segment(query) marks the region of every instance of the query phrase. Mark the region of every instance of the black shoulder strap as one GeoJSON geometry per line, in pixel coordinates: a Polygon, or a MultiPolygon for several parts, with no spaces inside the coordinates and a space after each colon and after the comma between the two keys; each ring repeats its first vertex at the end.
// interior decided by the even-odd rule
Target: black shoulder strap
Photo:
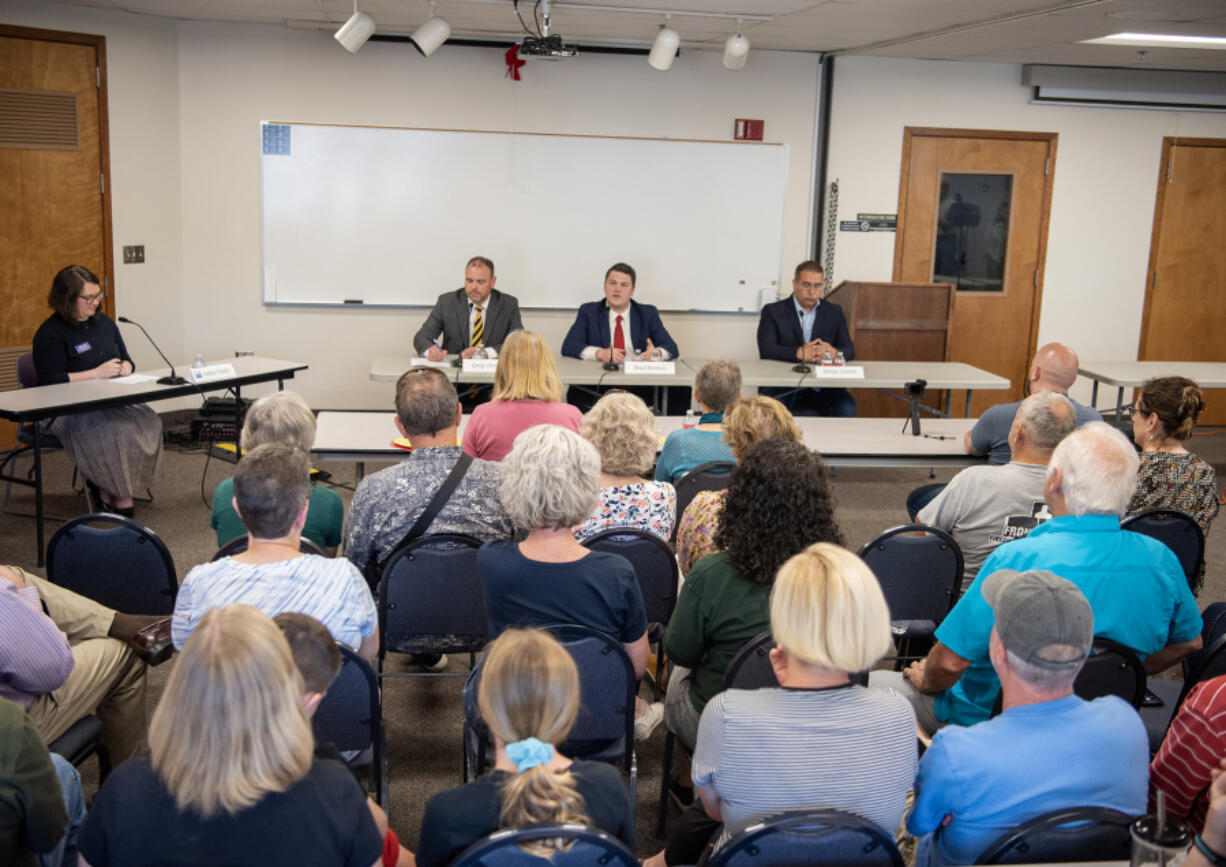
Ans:
{"type": "Polygon", "coordinates": [[[399,548],[424,534],[447,502],[459,484],[474,459],[466,453],[462,453],[450,473],[406,535],[395,548],[399,548]]]}

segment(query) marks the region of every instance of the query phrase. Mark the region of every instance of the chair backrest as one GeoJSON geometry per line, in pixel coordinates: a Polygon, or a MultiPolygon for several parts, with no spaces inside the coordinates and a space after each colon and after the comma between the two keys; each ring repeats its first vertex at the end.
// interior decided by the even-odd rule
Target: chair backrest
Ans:
{"type": "Polygon", "coordinates": [[[984,850],[975,864],[1014,864],[1129,860],[1131,851],[1130,826],[1134,818],[1117,810],[1100,807],[1072,807],[1049,812],[1029,820],[1002,835],[984,850]]]}
{"type": "Polygon", "coordinates": [[[636,681],[632,663],[623,645],[615,638],[588,627],[571,624],[554,624],[545,627],[562,645],[575,661],[580,677],[580,706],[577,719],[567,739],[558,749],[566,755],[579,757],[599,755],[608,759],[610,750],[616,750],[618,756],[624,757],[627,769],[632,765],[636,681]]]}
{"type": "Polygon", "coordinates": [[[385,652],[422,653],[473,652],[480,650],[488,640],[488,624],[484,602],[482,582],[476,567],[476,553],[482,542],[471,536],[460,534],[426,534],[395,550],[384,564],[378,588],[378,600],[381,631],[381,657],[385,652]]]}
{"type": "Polygon", "coordinates": [[[730,662],[724,673],[720,686],[720,691],[728,689],[754,689],[778,687],[778,681],[769,659],[769,652],[777,645],[769,630],[760,634],[745,644],[736,654],[730,662]]]}
{"type": "MultiPolygon", "coordinates": [[[[229,541],[219,548],[212,557],[210,562],[215,561],[244,552],[249,548],[249,536],[244,534],[229,541]]],[[[305,537],[300,537],[299,547],[300,553],[324,556],[324,552],[316,543],[305,537]]]]}
{"type": "Polygon", "coordinates": [[[601,830],[571,823],[541,824],[499,830],[472,844],[452,861],[450,867],[550,867],[588,867],[595,865],[638,867],[639,862],[633,853],[620,841],[601,830]],[[548,858],[532,855],[520,848],[523,843],[542,839],[562,839],[571,843],[564,851],[556,851],[548,858]]]}
{"type": "Polygon", "coordinates": [[[1192,688],[1204,681],[1226,674],[1226,634],[1218,636],[1209,646],[1196,654],[1196,659],[1185,676],[1183,687],[1179,697],[1176,709],[1181,705],[1192,688]]]}
{"type": "Polygon", "coordinates": [[[948,533],[935,527],[919,524],[892,527],[864,545],[859,554],[877,577],[888,605],[892,621],[924,620],[938,626],[951,609],[960,594],[963,571],[963,557],[958,545],[948,533]]]}
{"type": "Polygon", "coordinates": [[[677,479],[674,485],[676,496],[676,521],[674,525],[673,539],[675,539],[677,527],[685,510],[699,491],[715,491],[727,489],[731,474],[736,464],[730,461],[715,461],[701,464],[692,468],[677,479]]]}
{"type": "Polygon", "coordinates": [[[1085,700],[1111,695],[1117,696],[1139,709],[1145,696],[1147,676],[1143,665],[1135,652],[1123,645],[1109,639],[1096,637],[1093,643],[1093,653],[1086,661],[1074,684],[1074,693],[1085,700]]]}
{"type": "Polygon", "coordinates": [[[584,540],[582,544],[590,549],[624,556],[633,566],[643,599],[648,623],[668,624],[677,599],[679,579],[679,569],[673,547],[652,533],[636,528],[613,528],[598,533],[584,540]]]}
{"type": "Polygon", "coordinates": [[[47,545],[46,564],[48,580],[115,610],[130,614],[167,615],[172,614],[178,586],[174,563],[165,543],[151,530],[136,520],[117,515],[100,513],[82,516],[65,523],[51,538],[47,545]]]}
{"type": "Polygon", "coordinates": [[[382,723],[381,704],[377,676],[369,663],[347,647],[338,644],[342,659],[341,669],[321,701],[312,719],[312,727],[319,742],[332,744],[338,750],[344,752],[365,750],[377,744],[382,723]]]}
{"type": "Polygon", "coordinates": [[[901,867],[904,863],[891,835],[873,823],[849,813],[832,809],[784,813],[755,823],[731,838],[712,855],[708,867],[779,867],[837,865],[878,865],[882,867],[901,867]]]}
{"type": "Polygon", "coordinates": [[[1199,526],[1191,516],[1174,509],[1157,508],[1143,511],[1121,521],[1121,527],[1151,537],[1165,544],[1176,555],[1193,591],[1199,591],[1200,574],[1204,557],[1204,536],[1199,526]]]}
{"type": "Polygon", "coordinates": [[[19,388],[29,388],[38,386],[38,379],[32,353],[25,353],[17,358],[16,365],[16,372],[19,388]]]}

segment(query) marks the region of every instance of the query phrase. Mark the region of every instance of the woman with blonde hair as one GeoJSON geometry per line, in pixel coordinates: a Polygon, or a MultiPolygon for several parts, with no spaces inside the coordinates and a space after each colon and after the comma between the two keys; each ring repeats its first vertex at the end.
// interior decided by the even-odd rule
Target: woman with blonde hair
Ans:
{"type": "Polygon", "coordinates": [[[510,451],[517,435],[533,425],[554,424],[578,432],[583,414],[575,407],[562,402],[562,384],[552,352],[540,336],[533,332],[520,330],[510,333],[503,345],[498,359],[491,401],[475,408],[462,435],[464,451],[473,457],[500,462],[510,451]]]}
{"type": "Polygon", "coordinates": [[[655,458],[658,441],[654,416],[642,399],[628,392],[614,391],[604,395],[583,418],[580,434],[597,448],[601,459],[601,479],[600,500],[594,512],[575,531],[576,539],[582,540],[604,530],[616,528],[634,528],[652,533],[667,541],[671,535],[676,515],[676,495],[673,486],[667,482],[646,480],[655,458]]]}
{"type": "MultiPolygon", "coordinates": [[[[803,442],[803,436],[792,415],[782,403],[771,397],[758,396],[733,402],[725,414],[723,425],[723,439],[732,450],[733,460],[740,461],[753,445],[766,439],[781,438],[798,443],[803,442]]],[[[726,497],[726,490],[716,491],[703,491],[696,494],[680,517],[676,541],[677,554],[682,574],[687,574],[699,560],[720,550],[714,540],[726,497]]]]}
{"type": "MultiPolygon", "coordinates": [[[[633,823],[628,796],[617,768],[605,763],[570,759],[555,751],[575,723],[579,702],[579,678],[573,659],[552,636],[542,631],[512,629],[503,633],[490,646],[483,665],[477,700],[481,716],[493,734],[496,758],[492,771],[474,782],[433,795],[426,803],[416,856],[419,867],[443,867],[469,845],[500,828],[547,822],[574,822],[602,829],[634,847],[633,823]]],[[[529,851],[547,858],[555,846],[546,839],[529,851]]]]}
{"type": "Polygon", "coordinates": [[[786,561],[778,571],[769,599],[770,627],[777,645],[769,655],[780,688],[725,691],[713,697],[702,712],[691,775],[698,795],[663,852],[645,864],[694,864],[720,823],[723,827],[720,843],[762,817],[782,811],[833,808],[857,814],[892,835],[901,820],[917,770],[916,720],[908,700],[892,690],[870,689],[853,683],[851,674],[868,670],[893,648],[889,611],[875,576],[861,559],[835,544],[815,543],[786,561]]]}
{"type": "Polygon", "coordinates": [[[305,687],[283,634],[270,618],[248,605],[231,605],[208,612],[183,647],[149,727],[150,758],[133,758],[115,769],[100,789],[80,837],[81,862],[95,867],[177,863],[247,865],[324,863],[360,867],[380,864],[383,844],[361,788],[340,762],[313,760],[314,738],[301,703],[305,687]]]}
{"type": "MultiPolygon", "coordinates": [[[[316,435],[316,420],[313,412],[301,396],[291,391],[279,391],[258,400],[247,411],[241,435],[241,447],[245,453],[265,443],[279,442],[290,445],[309,456],[316,435]]],[[[306,519],[301,535],[317,545],[330,557],[335,556],[342,537],[344,518],[344,504],[338,493],[327,486],[312,485],[306,519]]],[[[216,487],[212,503],[211,526],[216,533],[218,548],[237,537],[247,534],[248,529],[234,507],[233,478],[227,478],[216,487]]]]}
{"type": "MultiPolygon", "coordinates": [[[[1164,377],[1149,380],[1144,384],[1131,412],[1133,439],[1142,450],[1136,488],[1128,507],[1129,515],[1155,507],[1175,509],[1192,516],[1206,536],[1220,505],[1215,473],[1211,465],[1187,450],[1185,446],[1205,405],[1202,392],[1197,383],[1184,377],[1164,377]]],[[[1204,562],[1193,589],[1198,591],[1204,579],[1204,562]]]]}

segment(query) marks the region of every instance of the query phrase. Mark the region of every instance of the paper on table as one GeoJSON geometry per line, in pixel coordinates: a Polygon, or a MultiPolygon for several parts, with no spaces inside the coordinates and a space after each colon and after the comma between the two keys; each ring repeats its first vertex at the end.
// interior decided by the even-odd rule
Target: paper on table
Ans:
{"type": "Polygon", "coordinates": [[[411,367],[428,367],[446,369],[452,366],[450,361],[444,360],[435,362],[423,357],[415,357],[411,359],[411,367]]]}
{"type": "Polygon", "coordinates": [[[112,382],[124,384],[141,384],[156,380],[155,377],[151,375],[133,373],[125,376],[111,378],[112,382]]]}

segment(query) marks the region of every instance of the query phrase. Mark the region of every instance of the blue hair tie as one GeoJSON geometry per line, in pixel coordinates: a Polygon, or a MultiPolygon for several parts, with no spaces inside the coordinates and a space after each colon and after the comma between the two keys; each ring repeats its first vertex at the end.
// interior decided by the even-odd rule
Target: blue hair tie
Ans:
{"type": "Polygon", "coordinates": [[[553,758],[554,750],[550,744],[545,743],[534,737],[508,744],[506,748],[507,755],[516,765],[518,772],[522,773],[534,767],[547,764],[553,758]]]}

